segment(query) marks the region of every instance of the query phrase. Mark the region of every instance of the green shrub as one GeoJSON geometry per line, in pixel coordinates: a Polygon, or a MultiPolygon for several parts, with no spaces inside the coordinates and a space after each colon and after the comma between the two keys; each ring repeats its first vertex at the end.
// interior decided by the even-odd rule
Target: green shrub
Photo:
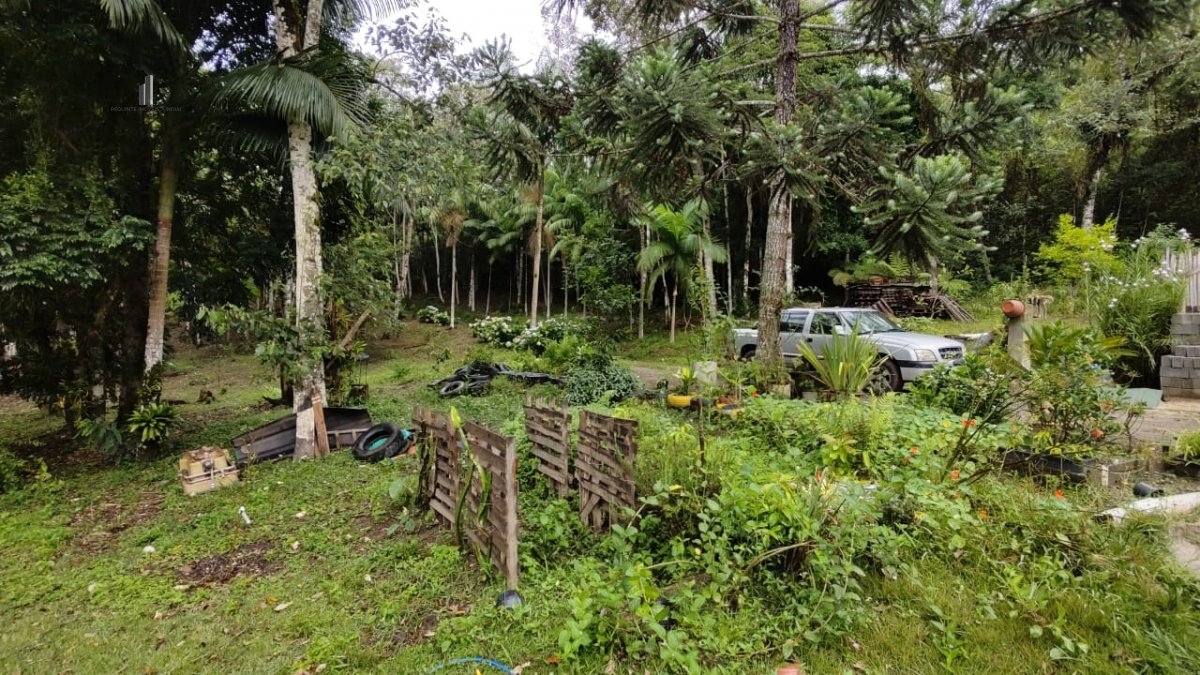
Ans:
{"type": "Polygon", "coordinates": [[[581,406],[596,402],[606,397],[614,401],[619,401],[631,397],[642,390],[641,383],[631,370],[615,363],[611,355],[596,351],[577,360],[567,371],[568,385],[568,403],[573,406],[581,406]]]}
{"type": "Polygon", "coordinates": [[[27,463],[6,447],[0,445],[0,494],[18,489],[23,484],[28,468],[27,463]]]}
{"type": "Polygon", "coordinates": [[[1048,449],[1063,450],[1066,446],[1095,445],[1122,428],[1110,415],[1121,403],[1121,392],[1103,382],[1107,367],[1119,356],[1125,353],[1120,347],[1121,339],[1101,338],[1087,328],[1065,326],[1060,322],[1036,324],[1028,330],[1027,346],[1032,367],[1025,379],[1021,397],[1032,418],[1030,443],[1048,449]]]}
{"type": "Polygon", "coordinates": [[[417,310],[416,315],[419,322],[440,325],[449,325],[450,321],[449,313],[435,306],[430,305],[417,310]]]}
{"type": "Polygon", "coordinates": [[[1042,274],[1057,286],[1070,286],[1091,274],[1110,275],[1122,274],[1124,266],[1114,252],[1117,242],[1115,233],[1116,221],[1111,218],[1105,222],[1096,224],[1088,230],[1076,225],[1072,217],[1068,215],[1060,215],[1054,242],[1040,247],[1036,256],[1042,274]]]}
{"type": "Polygon", "coordinates": [[[813,372],[813,376],[826,390],[839,399],[846,399],[865,390],[871,383],[877,368],[883,359],[880,355],[876,346],[860,337],[856,327],[850,334],[831,336],[819,355],[806,343],[800,343],[801,355],[813,372]]]}
{"type": "Polygon", "coordinates": [[[170,404],[162,402],[152,402],[143,405],[136,409],[130,416],[127,425],[129,431],[143,447],[158,447],[168,436],[171,429],[177,421],[177,412],[170,404]]]}
{"type": "Polygon", "coordinates": [[[985,423],[999,422],[1012,412],[1015,406],[1015,397],[1011,389],[1012,378],[1018,367],[1007,355],[997,350],[990,350],[981,354],[967,354],[961,366],[953,367],[946,364],[939,364],[929,373],[909,384],[910,400],[919,405],[937,407],[959,415],[967,415],[985,423]]]}

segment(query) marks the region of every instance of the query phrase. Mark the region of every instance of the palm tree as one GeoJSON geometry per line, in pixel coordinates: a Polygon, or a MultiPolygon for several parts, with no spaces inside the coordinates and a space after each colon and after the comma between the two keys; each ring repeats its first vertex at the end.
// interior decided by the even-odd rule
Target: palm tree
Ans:
{"type": "Polygon", "coordinates": [[[553,153],[555,140],[562,118],[570,111],[571,103],[569,87],[564,77],[551,71],[543,71],[532,77],[521,75],[515,71],[507,45],[488,43],[480,53],[481,60],[491,73],[490,82],[491,94],[487,106],[475,115],[473,126],[477,135],[486,145],[486,162],[497,176],[510,176],[532,186],[536,212],[532,256],[532,279],[530,325],[536,328],[540,277],[540,264],[543,239],[545,175],[553,153]]]}
{"type": "Polygon", "coordinates": [[[686,292],[689,282],[691,269],[701,262],[701,256],[723,263],[727,258],[726,250],[711,239],[704,231],[702,225],[705,207],[702,201],[693,200],[686,203],[681,210],[676,211],[665,205],[658,205],[651,209],[643,221],[657,238],[642,250],[638,260],[638,269],[649,272],[651,289],[660,277],[666,286],[670,275],[670,342],[674,343],[676,330],[677,302],[681,286],[686,292]]]}
{"type": "MultiPolygon", "coordinates": [[[[290,166],[295,227],[296,276],[295,280],[296,318],[301,344],[310,349],[320,346],[325,339],[320,281],[322,262],[318,189],[312,153],[315,139],[333,137],[345,132],[366,117],[365,92],[366,73],[354,59],[341,49],[321,49],[321,34],[327,25],[342,29],[355,23],[358,18],[400,8],[402,2],[395,0],[272,0],[276,53],[272,60],[239,70],[221,78],[217,101],[251,107],[284,122],[287,129],[287,154],[290,166]]],[[[294,406],[297,413],[296,460],[314,456],[316,445],[313,397],[326,398],[322,358],[312,358],[303,367],[295,389],[294,406]]]]}
{"type": "Polygon", "coordinates": [[[161,112],[150,109],[159,122],[159,157],[155,244],[152,255],[143,369],[148,374],[163,360],[170,253],[177,191],[191,134],[206,118],[204,105],[194,105],[215,74],[239,65],[243,58],[255,59],[265,50],[266,44],[247,35],[223,45],[220,60],[200,48],[193,48],[202,35],[222,33],[230,25],[238,25],[253,18],[257,10],[264,18],[269,8],[214,0],[186,2],[181,0],[97,0],[113,29],[147,39],[144,61],[167,92],[166,105],[161,112]]]}

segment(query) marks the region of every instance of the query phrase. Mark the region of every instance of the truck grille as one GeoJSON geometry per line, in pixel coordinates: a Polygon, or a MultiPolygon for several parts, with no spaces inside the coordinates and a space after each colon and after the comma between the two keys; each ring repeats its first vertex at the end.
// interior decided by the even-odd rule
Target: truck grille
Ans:
{"type": "Polygon", "coordinates": [[[939,350],[939,355],[942,360],[947,361],[955,361],[963,358],[963,352],[962,348],[953,347],[949,348],[943,348],[939,350]]]}

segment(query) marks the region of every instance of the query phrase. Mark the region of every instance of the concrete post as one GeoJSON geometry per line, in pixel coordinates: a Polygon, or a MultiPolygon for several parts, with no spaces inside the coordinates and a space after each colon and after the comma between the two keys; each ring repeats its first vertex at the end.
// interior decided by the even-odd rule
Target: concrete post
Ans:
{"type": "Polygon", "coordinates": [[[1024,319],[1025,311],[1024,303],[1018,300],[1007,300],[1002,303],[1001,308],[1007,319],[1007,341],[1009,355],[1026,369],[1030,368],[1030,362],[1028,352],[1025,346],[1025,323],[1024,319]]]}

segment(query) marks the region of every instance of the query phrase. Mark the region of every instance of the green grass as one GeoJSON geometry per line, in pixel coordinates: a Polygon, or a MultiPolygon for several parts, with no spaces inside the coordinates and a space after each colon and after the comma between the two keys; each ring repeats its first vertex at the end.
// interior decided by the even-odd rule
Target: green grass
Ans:
{"type": "MultiPolygon", "coordinates": [[[[55,478],[0,497],[0,599],[0,661],[8,671],[26,673],[294,673],[324,664],[327,671],[422,673],[451,658],[483,655],[511,665],[529,663],[526,673],[602,673],[612,657],[617,673],[668,672],[665,667],[586,649],[579,659],[558,664],[558,633],[571,616],[575,555],[594,551],[594,540],[551,531],[574,505],[555,515],[539,490],[522,493],[525,568],[520,587],[527,602],[515,611],[494,608],[502,581],[457,552],[451,535],[425,515],[403,510],[388,498],[392,480],[414,470],[408,461],[360,464],[344,451],[319,461],[253,466],[240,484],[195,497],[186,497],[175,482],[177,452],[203,444],[226,445],[231,437],[286,413],[260,405],[263,395],[277,395],[273,378],[250,357],[210,349],[178,355],[167,381],[167,395],[193,400],[200,386],[224,388],[213,404],[185,403],[180,430],[162,459],[113,469],[79,461],[51,469],[55,478]],[[237,512],[243,505],[253,522],[247,526],[237,512]]],[[[1026,482],[989,480],[979,485],[976,500],[1006,525],[981,536],[959,561],[911,549],[896,579],[869,572],[861,595],[871,610],[870,621],[844,639],[814,647],[797,645],[808,673],[1200,672],[1200,586],[1167,560],[1163,521],[1141,519],[1121,528],[1083,526],[1106,496],[1086,490],[1067,493],[1081,524],[1061,533],[1072,541],[1088,537],[1080,580],[1064,579],[1040,611],[1013,614],[1003,586],[1005,532],[1017,537],[1040,520],[1047,489],[1026,482]],[[1052,661],[1050,628],[1060,607],[1067,636],[1090,645],[1078,661],[1052,661]],[[1030,626],[1045,624],[1041,637],[1031,635],[1030,626]]],[[[373,418],[407,423],[414,404],[459,408],[463,416],[518,435],[524,394],[553,395],[557,390],[498,380],[487,396],[443,401],[426,385],[456,368],[472,348],[464,332],[416,326],[403,342],[372,347],[372,360],[357,377],[371,385],[373,418]],[[455,348],[455,358],[438,363],[444,344],[455,348]]],[[[35,440],[62,421],[23,405],[0,412],[0,444],[35,440]]],[[[658,334],[622,354],[638,363],[676,368],[694,358],[695,331],[672,347],[658,334]]],[[[773,652],[713,663],[706,673],[768,673],[782,660],[773,652]]],[[[650,438],[674,432],[691,419],[687,414],[643,407],[637,411],[650,438]]],[[[713,611],[713,630],[742,632],[735,615],[713,611]]],[[[726,446],[714,439],[710,461],[735,461],[721,458],[726,446]]],[[[441,673],[474,673],[471,666],[441,673]]],[[[503,361],[520,355],[493,351],[503,361]]]]}

